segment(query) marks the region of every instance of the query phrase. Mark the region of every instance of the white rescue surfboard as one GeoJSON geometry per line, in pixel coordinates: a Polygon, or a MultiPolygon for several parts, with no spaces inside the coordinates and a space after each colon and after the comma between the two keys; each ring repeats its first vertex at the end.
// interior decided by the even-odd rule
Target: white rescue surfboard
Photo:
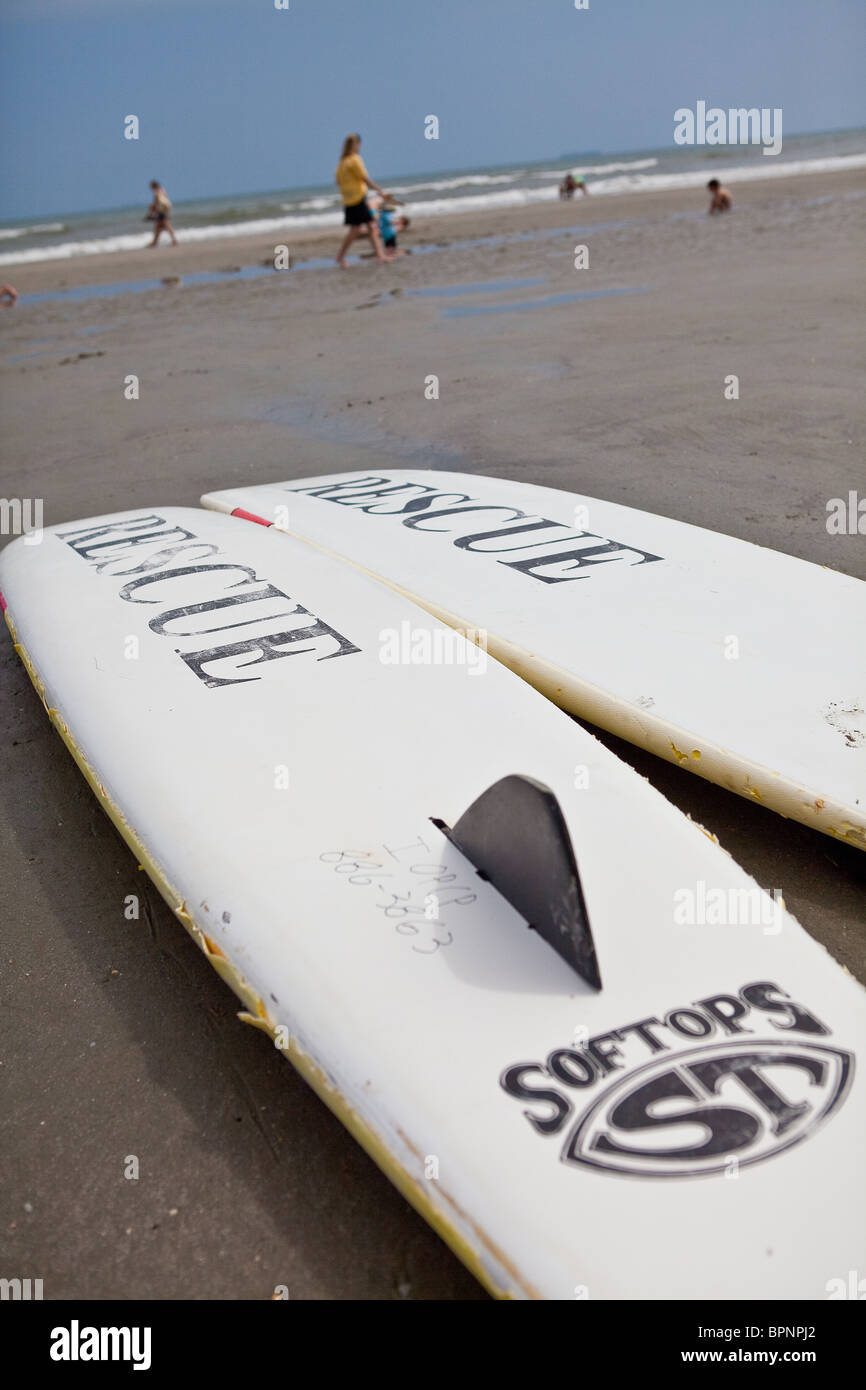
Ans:
{"type": "Polygon", "coordinates": [[[562,707],[687,770],[861,849],[866,848],[866,585],[861,581],[741,540],[622,506],[557,490],[481,476],[410,469],[370,474],[352,473],[212,493],[201,499],[208,507],[247,514],[336,552],[406,593],[452,626],[485,629],[490,651],[562,707]]]}
{"type": "Polygon", "coordinates": [[[864,991],[705,832],[523,681],[385,586],[311,547],[233,518],[190,509],[162,508],[47,528],[39,546],[16,540],[0,554],[0,590],[15,645],[53,721],[100,801],[183,924],[246,1006],[241,1017],[266,1031],[410,1200],[492,1292],[518,1298],[826,1298],[828,1282],[864,1265],[862,1157],[864,1083],[855,1062],[864,1045],[864,991]],[[523,887],[577,947],[578,970],[512,903],[523,887]],[[542,813],[525,808],[552,802],[551,838],[538,842],[542,813]],[[499,871],[516,878],[512,901],[492,885],[499,871]],[[563,892],[558,876],[568,857],[576,873],[563,892]]]}

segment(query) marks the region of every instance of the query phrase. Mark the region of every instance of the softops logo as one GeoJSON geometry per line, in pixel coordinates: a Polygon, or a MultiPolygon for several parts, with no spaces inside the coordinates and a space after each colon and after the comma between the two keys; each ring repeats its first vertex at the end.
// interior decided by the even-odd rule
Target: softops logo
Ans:
{"type": "Polygon", "coordinates": [[[733,1158],[739,1167],[762,1161],[802,1141],[843,1102],[853,1076],[854,1059],[848,1052],[811,1040],[831,1030],[774,984],[762,982],[744,986],[737,995],[720,994],[668,1012],[663,1019],[649,1017],[587,1040],[583,1045],[556,1049],[541,1063],[518,1063],[505,1069],[499,1082],[509,1095],[534,1107],[523,1112],[534,1129],[543,1136],[566,1135],[559,1154],[563,1162],[634,1176],[661,1178],[702,1175],[727,1171],[733,1158]],[[755,1038],[755,1021],[776,1032],[776,1037],[755,1038]],[[574,1097],[595,1093],[577,1115],[574,1097]],[[695,1046],[698,1037],[715,1040],[695,1046]],[[613,1072],[623,1073],[606,1085],[613,1072]]]}

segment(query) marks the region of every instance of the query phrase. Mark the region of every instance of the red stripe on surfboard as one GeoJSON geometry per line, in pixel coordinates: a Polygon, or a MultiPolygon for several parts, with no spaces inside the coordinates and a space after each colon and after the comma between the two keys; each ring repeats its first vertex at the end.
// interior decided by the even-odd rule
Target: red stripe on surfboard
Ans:
{"type": "Polygon", "coordinates": [[[7,604],[1,590],[0,593],[0,614],[5,613],[7,609],[7,604]]]}
{"type": "Polygon", "coordinates": [[[274,524],[271,521],[249,512],[241,508],[235,508],[230,515],[251,521],[268,527],[274,524]]]}

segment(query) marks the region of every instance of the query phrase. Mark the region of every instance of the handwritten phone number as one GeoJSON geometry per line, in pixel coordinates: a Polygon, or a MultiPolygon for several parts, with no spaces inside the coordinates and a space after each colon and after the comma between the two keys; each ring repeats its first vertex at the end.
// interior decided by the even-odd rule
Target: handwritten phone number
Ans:
{"type": "Polygon", "coordinates": [[[471,888],[457,884],[458,875],[444,865],[431,862],[408,863],[408,873],[415,877],[406,884],[407,859],[416,857],[420,851],[432,852],[421,837],[410,845],[398,847],[383,845],[379,854],[370,851],[344,850],[326,851],[319,856],[321,862],[328,865],[354,887],[374,887],[387,901],[376,901],[375,905],[388,920],[393,921],[396,934],[414,939],[411,949],[418,954],[433,954],[453,943],[453,935],[440,916],[441,910],[468,906],[476,901],[477,895],[471,888]],[[397,893],[384,880],[402,878],[398,886],[411,888],[407,893],[397,893]],[[398,867],[390,868],[389,860],[398,867]]]}

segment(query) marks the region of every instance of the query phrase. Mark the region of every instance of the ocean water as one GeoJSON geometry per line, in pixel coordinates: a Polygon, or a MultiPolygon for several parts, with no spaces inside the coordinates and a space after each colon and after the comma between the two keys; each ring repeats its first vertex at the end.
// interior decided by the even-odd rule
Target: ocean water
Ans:
{"type": "MultiPolygon", "coordinates": [[[[495,211],[558,200],[558,184],[567,171],[583,175],[593,197],[628,192],[700,187],[713,175],[733,185],[751,180],[866,167],[866,129],[786,137],[779,156],[764,156],[761,146],[671,147],[619,154],[573,155],[526,164],[473,170],[445,171],[438,175],[384,177],[376,167],[378,181],[404,203],[402,212],[425,221],[461,211],[495,211]]],[[[226,240],[245,235],[268,235],[289,245],[311,228],[341,225],[343,212],[335,185],[327,183],[322,186],[186,201],[177,187],[168,189],[174,201],[173,225],[184,242],[226,240]]],[[[0,224],[0,266],[143,248],[152,237],[152,226],[143,222],[147,198],[138,206],[0,224]]],[[[584,195],[575,195],[575,207],[584,195]]]]}

